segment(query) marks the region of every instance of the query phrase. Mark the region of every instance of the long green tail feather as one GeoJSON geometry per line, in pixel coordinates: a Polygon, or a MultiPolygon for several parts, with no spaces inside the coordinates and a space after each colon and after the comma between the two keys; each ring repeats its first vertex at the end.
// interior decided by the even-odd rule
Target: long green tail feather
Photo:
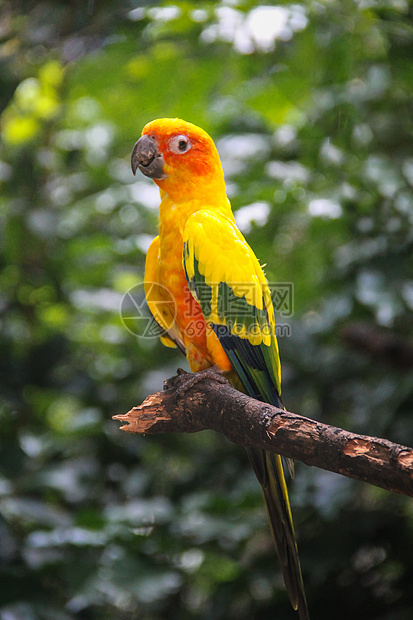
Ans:
{"type": "MultiPolygon", "coordinates": [[[[287,591],[292,605],[298,612],[300,620],[309,620],[309,615],[306,600],[291,511],[285,479],[282,458],[276,454],[253,448],[248,448],[247,453],[262,488],[271,530],[280,562],[287,591]]],[[[222,336],[222,328],[220,340],[239,378],[232,383],[239,389],[254,397],[284,409],[284,406],[268,370],[261,347],[257,347],[235,336],[222,336]]],[[[286,459],[287,468],[292,469],[292,464],[286,459]]]]}
{"type": "Polygon", "coordinates": [[[281,457],[278,455],[254,448],[247,448],[247,453],[262,488],[272,533],[279,558],[287,591],[293,608],[298,610],[300,620],[309,620],[309,617],[297,548],[290,506],[281,457]]]}

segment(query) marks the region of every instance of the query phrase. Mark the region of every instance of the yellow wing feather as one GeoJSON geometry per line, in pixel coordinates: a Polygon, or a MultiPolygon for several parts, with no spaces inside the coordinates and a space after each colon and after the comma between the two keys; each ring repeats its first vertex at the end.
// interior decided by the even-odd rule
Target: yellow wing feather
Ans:
{"type": "Polygon", "coordinates": [[[193,294],[200,303],[204,317],[208,323],[227,327],[231,334],[247,341],[252,345],[261,346],[269,369],[279,395],[281,390],[281,373],[277,340],[275,333],[275,320],[270,290],[262,269],[254,253],[234,223],[224,215],[211,209],[205,209],[196,212],[188,218],[183,232],[184,248],[183,262],[188,283],[193,294]]]}

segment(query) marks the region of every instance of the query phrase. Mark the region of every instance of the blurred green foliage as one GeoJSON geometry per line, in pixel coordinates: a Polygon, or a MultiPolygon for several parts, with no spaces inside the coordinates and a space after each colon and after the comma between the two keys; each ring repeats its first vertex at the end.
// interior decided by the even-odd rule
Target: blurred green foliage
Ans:
{"type": "MultiPolygon", "coordinates": [[[[294,305],[290,337],[280,337],[284,398],[289,409],[348,429],[413,445],[412,305],[413,301],[413,9],[408,0],[280,2],[177,2],[4,0],[0,9],[1,196],[0,319],[0,617],[5,620],[134,619],[293,619],[270,539],[260,492],[243,452],[212,432],[191,436],[129,437],[110,418],[138,403],[185,363],[178,353],[126,331],[119,314],[122,296],[142,281],[145,252],[157,226],[157,189],[143,178],[133,179],[129,166],[130,152],[145,122],[160,116],[178,116],[204,126],[218,143],[237,220],[273,282],[294,282],[294,305]]],[[[309,603],[314,618],[408,620],[413,615],[413,510],[411,500],[298,464],[291,494],[309,603]]]]}

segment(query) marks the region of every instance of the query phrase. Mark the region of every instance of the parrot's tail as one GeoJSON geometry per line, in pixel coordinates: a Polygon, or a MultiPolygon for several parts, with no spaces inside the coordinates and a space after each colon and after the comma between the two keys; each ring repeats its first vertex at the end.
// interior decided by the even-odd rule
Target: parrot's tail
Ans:
{"type": "Polygon", "coordinates": [[[309,620],[309,616],[302,577],[290,506],[281,457],[275,454],[256,448],[247,448],[248,455],[263,491],[271,529],[280,561],[286,588],[293,608],[298,611],[300,620],[309,620]]]}

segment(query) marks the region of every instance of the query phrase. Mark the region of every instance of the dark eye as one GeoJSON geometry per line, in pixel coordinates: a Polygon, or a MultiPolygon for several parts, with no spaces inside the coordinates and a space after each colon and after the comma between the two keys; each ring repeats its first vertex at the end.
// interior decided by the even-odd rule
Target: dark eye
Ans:
{"type": "Polygon", "coordinates": [[[176,154],[181,154],[189,150],[192,146],[190,141],[188,137],[184,135],[179,135],[171,138],[169,144],[170,150],[176,154]]]}

